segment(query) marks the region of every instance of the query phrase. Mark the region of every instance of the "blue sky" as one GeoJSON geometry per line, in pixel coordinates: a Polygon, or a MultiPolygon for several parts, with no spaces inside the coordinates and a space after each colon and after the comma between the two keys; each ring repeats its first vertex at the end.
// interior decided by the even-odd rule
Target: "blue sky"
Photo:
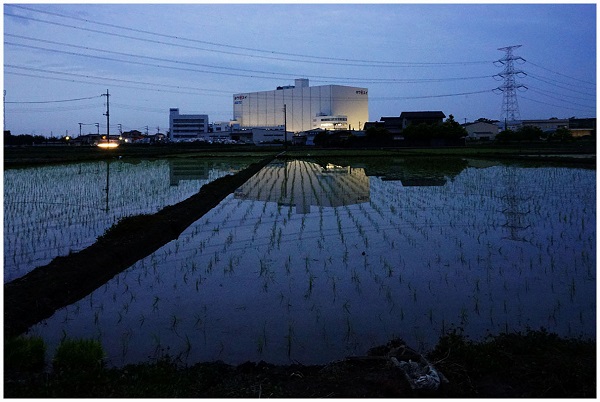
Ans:
{"type": "Polygon", "coordinates": [[[208,114],[210,121],[228,121],[232,116],[233,93],[269,90],[281,85],[292,85],[295,78],[309,78],[311,85],[339,84],[369,88],[369,119],[374,122],[383,116],[398,116],[402,111],[440,110],[462,122],[480,118],[501,119],[502,94],[492,90],[503,83],[493,77],[503,69],[493,63],[506,55],[497,48],[520,45],[513,53],[526,61],[514,66],[527,74],[516,81],[528,88],[516,94],[522,119],[596,117],[596,3],[565,4],[277,4],[67,4],[4,3],[4,55],[5,123],[12,134],[77,135],[82,122],[82,133],[96,132],[95,122],[100,124],[100,132],[106,132],[106,98],[99,95],[110,92],[110,132],[135,129],[152,133],[168,130],[168,108],[178,107],[181,113],[208,114]]]}

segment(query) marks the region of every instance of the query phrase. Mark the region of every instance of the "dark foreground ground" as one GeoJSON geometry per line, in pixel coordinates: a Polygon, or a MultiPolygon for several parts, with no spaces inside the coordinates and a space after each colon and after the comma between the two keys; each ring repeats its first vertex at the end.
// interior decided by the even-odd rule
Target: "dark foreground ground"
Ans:
{"type": "Polygon", "coordinates": [[[523,334],[504,334],[480,343],[473,343],[455,333],[441,338],[436,348],[427,355],[427,359],[448,380],[435,391],[412,390],[401,369],[394,365],[388,357],[395,343],[372,349],[366,356],[343,360],[320,366],[306,366],[300,365],[276,366],[261,362],[231,366],[220,362],[202,363],[187,367],[179,367],[168,357],[156,362],[127,366],[121,369],[109,369],[101,367],[94,369],[73,368],[48,372],[18,372],[5,363],[4,397],[82,398],[109,397],[132,398],[144,397],[153,398],[178,397],[251,398],[286,397],[320,398],[399,397],[455,398],[461,397],[496,398],[526,397],[531,398],[596,397],[596,350],[595,341],[561,339],[542,330],[523,334]]]}

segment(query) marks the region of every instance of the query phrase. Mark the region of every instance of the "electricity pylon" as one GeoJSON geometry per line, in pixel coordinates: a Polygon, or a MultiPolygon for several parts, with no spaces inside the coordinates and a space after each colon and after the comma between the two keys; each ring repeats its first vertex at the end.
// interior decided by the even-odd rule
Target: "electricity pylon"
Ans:
{"type": "Polygon", "coordinates": [[[496,61],[495,64],[504,66],[504,70],[500,73],[494,76],[504,80],[503,84],[494,90],[503,93],[503,97],[502,110],[501,114],[505,121],[505,130],[508,122],[514,123],[516,121],[520,120],[520,115],[516,91],[519,89],[527,90],[527,87],[517,82],[515,77],[525,77],[526,73],[515,68],[515,62],[526,62],[522,57],[513,55],[513,50],[522,46],[521,44],[497,49],[506,52],[505,56],[501,59],[496,61]]]}

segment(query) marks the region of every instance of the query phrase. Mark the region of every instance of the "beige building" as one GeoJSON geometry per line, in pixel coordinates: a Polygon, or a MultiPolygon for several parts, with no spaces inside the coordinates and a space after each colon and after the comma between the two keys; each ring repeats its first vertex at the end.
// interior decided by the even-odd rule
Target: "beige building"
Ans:
{"type": "Polygon", "coordinates": [[[294,86],[281,86],[274,90],[248,93],[238,93],[233,96],[234,124],[239,124],[239,128],[283,128],[285,124],[288,131],[294,133],[320,128],[330,130],[360,130],[368,118],[368,90],[364,88],[336,85],[309,86],[309,79],[296,79],[294,86]],[[284,117],[284,107],[287,113],[284,117]]]}
{"type": "Polygon", "coordinates": [[[467,136],[467,140],[476,141],[493,141],[500,130],[496,124],[485,122],[479,121],[477,122],[471,123],[463,125],[468,134],[467,136]]]}

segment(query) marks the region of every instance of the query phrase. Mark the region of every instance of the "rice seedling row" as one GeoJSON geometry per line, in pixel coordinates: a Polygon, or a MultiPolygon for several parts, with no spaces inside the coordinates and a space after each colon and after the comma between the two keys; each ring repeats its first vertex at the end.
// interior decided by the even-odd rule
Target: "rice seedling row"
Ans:
{"type": "Polygon", "coordinates": [[[363,169],[320,165],[307,161],[291,161],[266,167],[175,240],[139,262],[76,305],[70,306],[34,328],[50,345],[59,341],[57,334],[66,333],[72,337],[97,337],[109,352],[113,365],[126,364],[167,353],[187,363],[218,359],[233,363],[249,361],[321,363],[364,351],[397,335],[420,348],[431,347],[443,332],[458,327],[475,339],[490,333],[544,327],[565,335],[595,336],[595,171],[549,167],[532,169],[498,166],[483,169],[467,168],[441,186],[414,186],[366,175],[363,169]]]}
{"type": "Polygon", "coordinates": [[[162,161],[144,161],[134,164],[119,161],[82,163],[56,166],[6,170],[4,176],[4,278],[6,282],[21,276],[36,267],[50,262],[54,257],[83,249],[91,244],[111,226],[121,218],[128,216],[156,212],[165,206],[174,204],[194,194],[204,184],[228,173],[232,167],[222,164],[214,164],[207,162],[193,164],[197,171],[194,178],[178,175],[178,162],[162,161]]]}

